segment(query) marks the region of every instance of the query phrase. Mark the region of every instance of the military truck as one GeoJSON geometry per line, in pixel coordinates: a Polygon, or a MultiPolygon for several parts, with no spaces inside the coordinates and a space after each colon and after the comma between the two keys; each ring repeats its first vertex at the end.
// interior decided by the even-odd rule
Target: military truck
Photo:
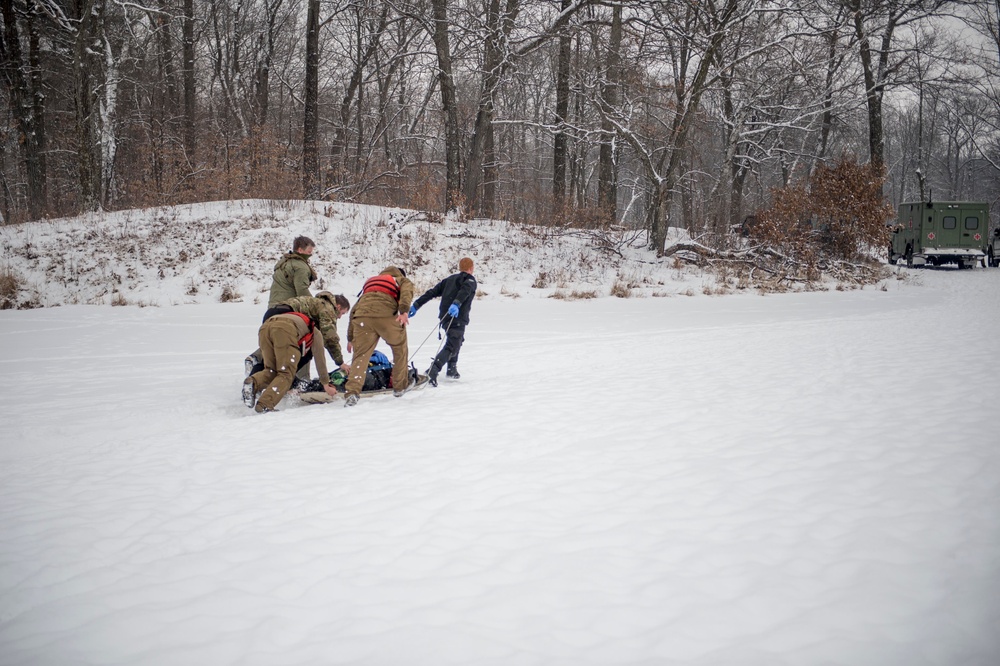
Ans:
{"type": "Polygon", "coordinates": [[[908,266],[913,266],[915,258],[934,266],[955,263],[960,268],[971,268],[986,257],[988,244],[989,204],[979,202],[916,202],[901,204],[898,208],[896,223],[891,227],[892,235],[888,253],[888,262],[893,265],[901,258],[905,259],[908,266]]]}
{"type": "Polygon", "coordinates": [[[1000,227],[997,227],[994,231],[986,250],[988,266],[995,267],[1000,266],[1000,227]]]}

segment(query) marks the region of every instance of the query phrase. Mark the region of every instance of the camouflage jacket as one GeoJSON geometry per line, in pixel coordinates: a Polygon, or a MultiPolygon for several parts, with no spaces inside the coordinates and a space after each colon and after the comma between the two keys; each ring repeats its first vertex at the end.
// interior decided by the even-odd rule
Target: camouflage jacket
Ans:
{"type": "Polygon", "coordinates": [[[332,305],[326,299],[307,296],[288,299],[282,302],[289,306],[295,311],[308,315],[316,324],[317,329],[321,332],[325,346],[338,366],[345,362],[341,348],[340,339],[337,329],[337,317],[332,305]]]}
{"type": "Polygon", "coordinates": [[[291,252],[284,255],[275,265],[268,303],[269,308],[295,297],[310,297],[309,285],[316,279],[316,275],[309,263],[309,256],[291,252]]]}

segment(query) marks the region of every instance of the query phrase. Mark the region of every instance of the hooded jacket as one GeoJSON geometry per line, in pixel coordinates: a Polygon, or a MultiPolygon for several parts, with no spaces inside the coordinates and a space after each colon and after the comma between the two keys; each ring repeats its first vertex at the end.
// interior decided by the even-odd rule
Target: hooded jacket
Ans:
{"type": "Polygon", "coordinates": [[[268,307],[272,307],[291,298],[298,297],[310,297],[309,286],[317,277],[309,262],[309,255],[288,252],[275,264],[272,283],[269,296],[268,307]]]}

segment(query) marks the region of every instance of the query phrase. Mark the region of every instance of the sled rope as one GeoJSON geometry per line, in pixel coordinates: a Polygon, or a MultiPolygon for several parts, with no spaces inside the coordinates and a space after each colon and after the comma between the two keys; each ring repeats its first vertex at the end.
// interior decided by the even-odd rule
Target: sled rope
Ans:
{"type": "MultiPolygon", "coordinates": [[[[407,362],[408,366],[416,356],[419,351],[424,345],[434,332],[438,330],[440,326],[447,314],[444,314],[439,320],[434,327],[417,348],[417,349],[410,353],[407,362]]],[[[450,328],[451,323],[449,321],[448,328],[450,328]]],[[[440,344],[438,350],[440,351],[440,344]]]]}

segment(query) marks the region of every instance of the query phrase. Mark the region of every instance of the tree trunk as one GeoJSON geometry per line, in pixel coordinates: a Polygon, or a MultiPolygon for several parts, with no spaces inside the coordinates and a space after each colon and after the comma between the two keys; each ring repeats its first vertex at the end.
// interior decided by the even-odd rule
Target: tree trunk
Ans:
{"type": "MultiPolygon", "coordinates": [[[[819,148],[817,152],[817,161],[822,162],[826,158],[831,130],[833,125],[833,91],[834,79],[837,67],[836,60],[837,34],[833,32],[826,36],[828,43],[827,63],[823,99],[823,110],[819,148]]],[[[811,174],[814,169],[809,169],[811,174]]]]}
{"type": "MultiPolygon", "coordinates": [[[[743,207],[745,183],[746,178],[750,171],[750,164],[748,159],[742,155],[737,155],[731,165],[731,182],[732,182],[729,206],[729,224],[734,225],[741,222],[743,215],[743,207]]],[[[724,228],[718,231],[725,232],[724,228]]]]}
{"type": "MultiPolygon", "coordinates": [[[[554,123],[555,127],[553,154],[553,198],[556,206],[561,207],[565,198],[566,188],[567,149],[568,139],[563,123],[567,120],[569,107],[570,87],[570,62],[572,51],[572,37],[567,34],[561,34],[559,40],[559,45],[556,76],[556,99],[554,123]]],[[[570,0],[562,0],[561,7],[564,12],[569,7],[570,0]]]]}
{"type": "Polygon", "coordinates": [[[80,208],[86,212],[100,209],[101,177],[101,170],[96,149],[96,124],[94,91],[96,87],[92,74],[96,69],[92,60],[90,48],[95,37],[94,21],[100,9],[94,5],[101,0],[76,0],[74,7],[78,25],[74,43],[73,59],[75,118],[77,145],[78,177],[80,196],[80,208]]]}
{"type": "MultiPolygon", "coordinates": [[[[616,138],[610,121],[606,117],[602,123],[603,137],[600,146],[599,162],[598,205],[612,221],[617,220],[617,163],[616,138]]],[[[602,102],[608,110],[617,109],[620,100],[621,70],[622,14],[621,4],[615,4],[613,8],[609,47],[607,57],[607,72],[602,93],[602,102]]]]}
{"type": "Polygon", "coordinates": [[[466,162],[466,171],[463,190],[465,203],[470,212],[477,213],[479,206],[479,189],[482,179],[484,151],[494,112],[494,96],[500,80],[501,56],[500,52],[502,35],[501,30],[499,0],[489,0],[485,20],[488,33],[484,47],[480,100],[473,132],[466,162]]]}
{"type": "MultiPolygon", "coordinates": [[[[873,60],[873,53],[868,33],[864,23],[865,14],[861,7],[860,0],[852,0],[852,5],[855,33],[858,38],[858,45],[864,80],[869,132],[869,147],[870,163],[880,169],[884,164],[884,141],[882,104],[884,84],[879,75],[880,65],[873,60]]],[[[886,31],[885,37],[891,40],[891,26],[886,31]]],[[[883,51],[879,61],[887,57],[887,52],[883,51]]]]}
{"type": "Polygon", "coordinates": [[[186,158],[190,166],[195,163],[196,146],[196,135],[195,131],[196,123],[195,56],[194,31],[194,19],[193,0],[184,0],[183,17],[183,78],[184,100],[184,125],[183,138],[186,158]]]}
{"type": "Polygon", "coordinates": [[[150,20],[157,34],[162,74],[166,88],[165,95],[166,102],[165,115],[171,125],[179,107],[179,99],[174,61],[174,45],[170,28],[170,21],[168,13],[170,9],[168,0],[159,0],[158,5],[159,11],[150,12],[150,20]]]}
{"type": "Polygon", "coordinates": [[[491,123],[485,128],[486,134],[484,146],[483,183],[483,196],[481,210],[483,216],[489,218],[495,217],[499,177],[498,161],[495,144],[495,126],[491,123]]]}
{"type": "Polygon", "coordinates": [[[306,198],[315,199],[320,197],[318,173],[318,98],[319,32],[319,0],[308,0],[308,8],[306,46],[306,61],[304,107],[303,154],[303,190],[306,198]]]}
{"type": "Polygon", "coordinates": [[[457,103],[457,94],[452,71],[452,60],[449,41],[447,10],[447,0],[431,0],[434,22],[434,31],[433,38],[437,56],[439,85],[442,101],[442,108],[445,115],[445,136],[446,182],[445,205],[446,211],[455,210],[461,190],[459,129],[457,103]]]}
{"type": "Polygon", "coordinates": [[[28,173],[29,197],[37,202],[36,206],[40,215],[44,215],[48,208],[47,173],[47,136],[45,124],[45,94],[43,89],[39,25],[40,16],[36,5],[32,4],[28,13],[30,84],[33,111],[32,116],[34,123],[34,149],[37,153],[35,159],[29,164],[28,173]]]}
{"type": "MultiPolygon", "coordinates": [[[[46,207],[45,194],[45,174],[42,147],[43,134],[40,125],[41,116],[35,113],[40,110],[41,98],[37,90],[37,74],[29,69],[21,48],[20,35],[12,0],[0,0],[0,10],[5,24],[0,49],[0,70],[7,88],[11,113],[16,125],[21,155],[27,180],[27,198],[29,219],[38,219],[43,216],[46,207]]],[[[37,54],[29,52],[29,57],[36,58],[37,54]]],[[[34,39],[37,46],[37,35],[34,39]]]]}

